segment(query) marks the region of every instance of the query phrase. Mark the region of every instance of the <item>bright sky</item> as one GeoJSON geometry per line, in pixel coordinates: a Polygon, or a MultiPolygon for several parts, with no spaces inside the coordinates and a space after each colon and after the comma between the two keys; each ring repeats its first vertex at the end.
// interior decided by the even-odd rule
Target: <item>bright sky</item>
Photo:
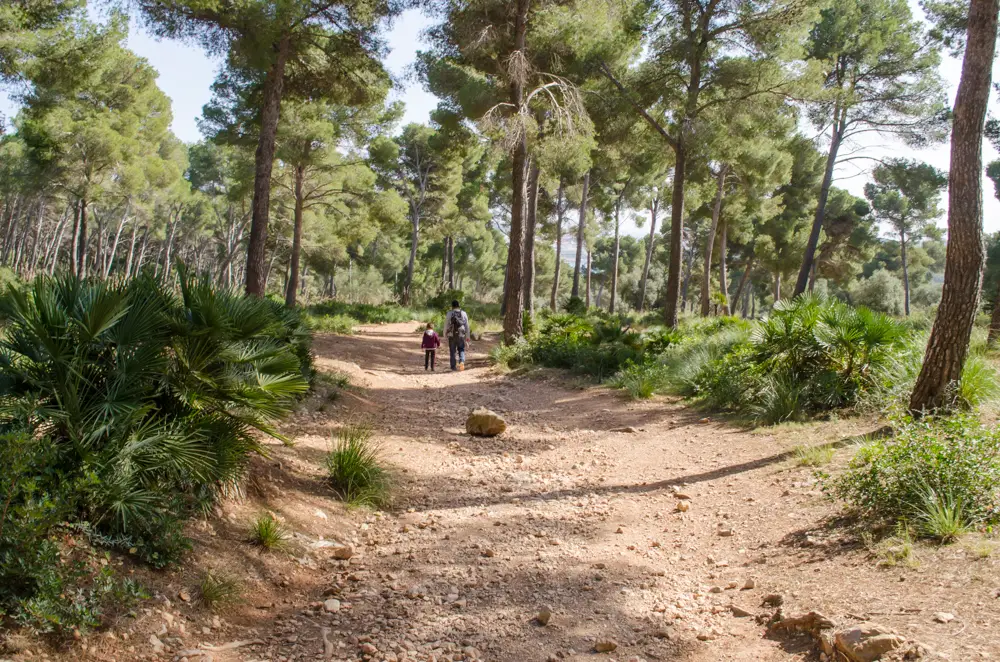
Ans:
{"type": "MultiPolygon", "coordinates": [[[[173,101],[173,131],[184,141],[193,142],[202,138],[196,123],[202,108],[211,97],[210,87],[221,63],[207,57],[199,47],[178,42],[156,40],[134,26],[128,42],[131,49],[148,60],[160,72],[159,85],[173,101]]],[[[409,10],[396,20],[388,38],[391,51],[387,59],[387,66],[400,83],[401,89],[394,94],[406,104],[405,122],[425,122],[436,104],[436,98],[425,91],[410,71],[417,50],[423,47],[421,33],[429,24],[429,19],[416,10],[409,10]]],[[[949,148],[947,143],[930,149],[917,151],[873,136],[865,147],[865,154],[877,158],[896,156],[921,159],[945,171],[949,165],[949,148]]],[[[858,196],[863,196],[863,186],[867,179],[864,172],[872,166],[870,161],[857,161],[838,168],[836,185],[847,189],[858,196]]],[[[985,227],[988,232],[1000,231],[1000,202],[994,197],[992,183],[984,179],[985,227]]],[[[957,59],[945,58],[940,71],[949,88],[950,101],[954,101],[961,65],[957,59]]],[[[15,110],[9,99],[0,92],[0,112],[12,117],[15,110]]],[[[984,145],[984,163],[1000,156],[990,145],[984,145]]],[[[1000,114],[1000,105],[994,95],[990,106],[994,115],[1000,114]]],[[[1000,80],[1000,63],[994,71],[994,81],[1000,80]]],[[[921,12],[915,0],[911,0],[914,12],[921,12]]],[[[642,234],[640,230],[629,228],[629,233],[642,234]]],[[[946,208],[947,201],[943,200],[942,207],[946,208]]]]}

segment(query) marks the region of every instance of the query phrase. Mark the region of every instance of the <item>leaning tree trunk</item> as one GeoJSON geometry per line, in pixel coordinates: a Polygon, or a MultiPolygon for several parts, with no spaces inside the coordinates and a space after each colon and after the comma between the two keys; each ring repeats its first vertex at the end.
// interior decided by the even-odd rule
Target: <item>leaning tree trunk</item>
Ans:
{"type": "Polygon", "coordinates": [[[622,197],[620,194],[615,206],[615,216],[614,239],[612,262],[611,286],[609,312],[613,315],[616,310],[618,281],[620,250],[620,210],[622,202],[622,197]]]}
{"type": "Polygon", "coordinates": [[[88,201],[83,197],[80,201],[80,210],[77,246],[77,277],[81,279],[85,278],[87,274],[87,247],[88,231],[87,227],[88,223],[88,201]]]}
{"type": "Polygon", "coordinates": [[[901,242],[900,246],[901,252],[901,263],[903,280],[904,294],[904,312],[907,317],[910,315],[910,288],[908,276],[908,269],[906,243],[906,237],[905,232],[900,231],[901,242]]]}
{"type": "MultiPolygon", "coordinates": [[[[505,310],[503,329],[505,342],[512,342],[523,335],[524,279],[525,227],[528,159],[527,138],[523,130],[517,141],[512,160],[512,209],[508,261],[508,284],[505,296],[505,310]]],[[[522,68],[515,60],[519,58],[523,60],[527,58],[525,50],[527,23],[530,0],[517,0],[515,27],[515,42],[510,64],[510,102],[515,112],[520,112],[523,102],[524,84],[522,68]]]]}
{"type": "Polygon", "coordinates": [[[804,252],[802,265],[800,269],[793,296],[797,296],[805,292],[808,286],[817,247],[825,216],[825,209],[832,183],[834,171],[846,124],[846,108],[842,108],[839,103],[835,107],[834,111],[833,132],[825,170],[810,235],[804,252]]]}
{"type": "Polygon", "coordinates": [[[645,304],[647,283],[651,260],[654,248],[657,217],[659,202],[659,194],[657,194],[650,203],[651,221],[649,238],[641,280],[638,307],[639,312],[643,312],[645,304]]]}
{"type": "Polygon", "coordinates": [[[722,309],[721,314],[726,316],[730,315],[728,292],[728,275],[726,262],[728,249],[727,244],[727,238],[728,226],[727,222],[723,221],[721,226],[720,237],[719,266],[720,274],[719,278],[720,286],[720,292],[722,296],[722,309]]]}
{"type": "Polygon", "coordinates": [[[949,406],[954,385],[961,377],[978,308],[984,256],[983,238],[982,155],[983,128],[990,93],[992,68],[995,54],[1000,0],[971,0],[962,73],[953,112],[949,182],[948,240],[943,293],[928,343],[922,368],[910,399],[909,409],[916,414],[949,406]]]}
{"type": "Polygon", "coordinates": [[[584,176],[580,208],[579,211],[579,220],[576,239],[576,251],[573,284],[571,292],[571,298],[579,298],[579,291],[582,262],[584,247],[586,218],[589,188],[590,172],[588,171],[584,176]]]}
{"type": "Polygon", "coordinates": [[[454,266],[454,237],[449,236],[447,243],[447,253],[448,275],[448,284],[449,290],[453,291],[457,288],[455,287],[454,266]]]}
{"type": "Polygon", "coordinates": [[[564,183],[561,179],[557,193],[557,206],[555,260],[553,283],[550,298],[550,307],[551,311],[555,312],[557,308],[557,300],[560,281],[561,269],[562,240],[563,236],[563,220],[564,210],[563,205],[564,183]]]}
{"type": "Polygon", "coordinates": [[[732,300],[738,303],[748,280],[756,257],[753,247],[751,247],[751,252],[746,264],[735,294],[732,300]]]}
{"type": "Polygon", "coordinates": [[[74,212],[70,248],[70,269],[73,275],[78,275],[78,256],[80,213],[80,203],[78,199],[74,206],[74,212]]]}
{"type": "Polygon", "coordinates": [[[293,228],[293,239],[290,258],[289,273],[285,301],[287,307],[292,308],[296,306],[298,289],[303,226],[304,193],[303,189],[305,170],[304,166],[298,165],[295,170],[294,194],[295,198],[293,228]]]}
{"type": "Polygon", "coordinates": [[[670,247],[664,316],[666,325],[671,328],[676,328],[678,324],[678,301],[680,293],[680,278],[682,255],[683,216],[686,154],[683,135],[681,131],[674,149],[675,153],[675,162],[671,209],[670,247]]]}
{"type": "Polygon", "coordinates": [[[705,258],[703,267],[702,286],[700,301],[700,313],[703,318],[710,314],[711,275],[711,267],[714,247],[721,213],[721,209],[724,193],[724,187],[727,170],[725,166],[721,166],[716,179],[716,193],[712,209],[711,226],[707,237],[705,251],[705,258]]]}
{"type": "Polygon", "coordinates": [[[535,255],[535,244],[537,221],[540,169],[536,159],[532,159],[529,171],[527,186],[528,190],[527,209],[527,221],[525,235],[525,245],[523,257],[524,291],[524,310],[528,312],[530,316],[534,316],[535,255]]]}
{"type": "Polygon", "coordinates": [[[247,255],[245,288],[248,295],[261,297],[265,294],[268,271],[266,264],[266,248],[269,218],[271,182],[280,109],[284,89],[285,67],[289,52],[289,37],[285,34],[275,46],[275,60],[266,75],[262,89],[262,105],[260,119],[260,132],[255,157],[254,187],[252,205],[252,220],[247,255]]]}
{"type": "Polygon", "coordinates": [[[415,206],[411,211],[411,228],[412,226],[410,251],[406,279],[403,290],[401,302],[403,306],[408,306],[411,302],[411,293],[414,275],[419,236],[420,216],[415,206]]]}

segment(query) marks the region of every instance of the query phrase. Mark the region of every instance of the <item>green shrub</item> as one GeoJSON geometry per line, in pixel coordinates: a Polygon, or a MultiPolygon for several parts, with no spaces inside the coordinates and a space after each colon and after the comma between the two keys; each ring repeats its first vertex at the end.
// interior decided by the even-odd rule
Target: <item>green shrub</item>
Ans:
{"type": "Polygon", "coordinates": [[[237,601],[243,592],[243,588],[239,581],[225,575],[210,571],[204,574],[199,586],[199,598],[206,607],[213,611],[217,611],[237,601]]]}
{"type": "Polygon", "coordinates": [[[957,389],[957,398],[963,406],[975,408],[995,399],[1000,391],[1000,384],[996,370],[984,356],[973,352],[967,357],[957,389]]]}
{"type": "Polygon", "coordinates": [[[128,586],[76,563],[59,563],[66,556],[51,537],[64,521],[77,528],[95,545],[118,549],[158,568],[173,562],[190,547],[182,526],[187,515],[210,508],[219,491],[244,477],[251,454],[260,451],[259,433],[276,435],[273,424],[293,410],[296,399],[305,393],[314,374],[308,333],[299,314],[274,301],[213,290],[206,281],[191,278],[179,267],[180,294],[150,276],[114,283],[41,277],[23,287],[9,290],[0,305],[6,324],[0,343],[0,433],[0,458],[17,457],[20,461],[4,460],[5,474],[0,486],[6,499],[0,524],[0,609],[55,628],[86,625],[100,602],[128,586]]]}
{"type": "Polygon", "coordinates": [[[350,505],[359,506],[380,507],[388,503],[389,497],[388,475],[381,465],[379,446],[373,441],[374,430],[367,425],[347,425],[339,431],[337,440],[327,457],[326,464],[330,483],[339,496],[350,505]]]}
{"type": "Polygon", "coordinates": [[[342,335],[351,335],[356,323],[354,319],[346,315],[307,315],[305,319],[310,329],[319,332],[332,333],[342,335]]]}
{"type": "Polygon", "coordinates": [[[506,371],[531,363],[531,346],[525,339],[520,339],[513,343],[501,343],[494,346],[490,351],[489,355],[491,363],[500,369],[506,371]]]}
{"type": "Polygon", "coordinates": [[[289,535],[285,527],[273,514],[265,512],[259,515],[252,523],[247,534],[247,542],[263,551],[279,551],[287,547],[289,539],[289,535]]]}
{"type": "Polygon", "coordinates": [[[895,275],[884,269],[874,271],[868,278],[852,282],[849,291],[850,300],[852,304],[891,315],[899,316],[904,313],[904,291],[902,281],[895,275]]]}
{"type": "Polygon", "coordinates": [[[948,492],[938,493],[930,489],[925,492],[916,512],[917,521],[923,534],[944,544],[953,542],[967,532],[974,521],[966,511],[964,504],[961,499],[955,497],[948,492]]]}
{"type": "Polygon", "coordinates": [[[906,520],[917,521],[927,520],[928,503],[943,504],[954,512],[958,508],[966,525],[976,522],[996,522],[1000,513],[1000,431],[983,426],[972,415],[958,415],[948,418],[926,418],[916,421],[907,419],[901,422],[896,437],[873,441],[859,451],[844,474],[830,483],[833,493],[843,499],[863,516],[890,521],[906,520]]]}
{"type": "Polygon", "coordinates": [[[767,424],[804,417],[831,410],[856,405],[864,393],[890,388],[899,370],[898,358],[910,342],[909,332],[900,324],[886,315],[834,301],[803,297],[777,303],[771,315],[754,326],[749,342],[741,346],[735,346],[720,359],[707,365],[695,379],[697,391],[710,405],[735,411],[767,424]]]}
{"type": "Polygon", "coordinates": [[[609,383],[612,387],[625,390],[632,399],[648,399],[657,393],[663,390],[667,382],[667,369],[661,364],[653,363],[630,364],[613,376],[609,383]]]}
{"type": "Polygon", "coordinates": [[[86,539],[89,530],[83,526],[75,530],[62,523],[77,507],[76,485],[64,483],[61,475],[51,470],[55,457],[55,448],[47,438],[16,434],[0,435],[0,464],[4,469],[0,474],[0,619],[7,618],[35,632],[48,632],[66,629],[87,630],[101,626],[105,617],[117,610],[128,609],[135,600],[147,596],[135,581],[117,579],[107,560],[92,549],[86,539]],[[65,543],[69,540],[75,541],[71,547],[65,543]]]}

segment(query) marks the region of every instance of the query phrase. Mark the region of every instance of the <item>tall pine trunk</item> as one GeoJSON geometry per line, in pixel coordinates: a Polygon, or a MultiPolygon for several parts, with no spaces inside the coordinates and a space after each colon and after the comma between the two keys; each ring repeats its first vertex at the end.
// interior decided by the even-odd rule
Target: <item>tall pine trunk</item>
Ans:
{"type": "Polygon", "coordinates": [[[411,293],[413,282],[416,258],[418,246],[420,222],[420,214],[414,205],[411,211],[411,243],[406,278],[402,295],[402,306],[408,306],[411,302],[411,293]]]}
{"type": "Polygon", "coordinates": [[[609,312],[613,315],[616,311],[617,297],[620,250],[620,212],[622,201],[622,195],[621,193],[616,201],[615,210],[614,240],[612,262],[611,286],[609,312]]]}
{"type": "Polygon", "coordinates": [[[650,204],[651,218],[650,231],[640,286],[640,295],[638,305],[639,312],[644,311],[649,270],[654,247],[659,203],[659,192],[656,194],[650,204]]]}
{"type": "Polygon", "coordinates": [[[247,252],[246,275],[246,293],[251,296],[264,297],[268,272],[266,264],[266,246],[268,230],[271,182],[280,109],[284,88],[285,69],[290,45],[288,35],[283,35],[275,46],[275,60],[267,73],[263,84],[259,139],[255,155],[255,165],[251,228],[247,252]]]}
{"type": "Polygon", "coordinates": [[[573,284],[571,292],[571,298],[579,298],[580,290],[580,279],[585,239],[585,230],[589,189],[590,173],[589,171],[584,175],[583,182],[581,200],[579,211],[579,220],[576,238],[576,251],[573,284]]]}
{"type": "Polygon", "coordinates": [[[664,313],[665,322],[668,327],[676,328],[678,324],[678,301],[680,293],[680,279],[682,251],[685,171],[686,153],[682,133],[674,147],[675,155],[674,177],[671,206],[670,252],[669,256],[664,313]]]}
{"type": "Polygon", "coordinates": [[[711,268],[713,253],[721,212],[727,168],[721,165],[716,178],[716,192],[712,209],[711,225],[706,242],[700,303],[700,313],[702,317],[708,316],[710,311],[711,279],[711,268]]]}
{"type": "Polygon", "coordinates": [[[586,290],[585,303],[586,308],[589,309],[591,305],[591,286],[592,264],[592,253],[588,248],[587,252],[586,271],[586,281],[585,286],[586,290]]]}
{"type": "Polygon", "coordinates": [[[300,278],[299,276],[303,227],[304,191],[303,191],[305,171],[304,166],[298,165],[295,170],[294,192],[295,200],[294,204],[293,239],[290,258],[289,273],[285,301],[287,307],[294,308],[297,302],[297,295],[300,278]]]}
{"type": "Polygon", "coordinates": [[[555,312],[557,308],[557,302],[561,271],[564,210],[563,204],[564,194],[564,183],[561,179],[557,192],[557,205],[555,257],[555,261],[553,281],[550,298],[550,307],[551,311],[555,312]]]}
{"type": "Polygon", "coordinates": [[[755,252],[753,247],[751,247],[751,252],[746,264],[735,294],[733,298],[733,301],[738,303],[748,281],[755,259],[755,252]]]}
{"type": "Polygon", "coordinates": [[[524,310],[528,312],[530,316],[534,316],[535,255],[535,241],[536,237],[540,171],[537,159],[532,159],[529,171],[527,186],[528,190],[527,209],[527,222],[525,236],[525,246],[523,259],[524,289],[524,310]]]}
{"type": "Polygon", "coordinates": [[[87,277],[87,251],[88,229],[88,203],[85,197],[80,199],[80,209],[77,244],[77,277],[82,279],[87,277]]]}
{"type": "Polygon", "coordinates": [[[901,263],[903,280],[904,294],[904,312],[906,316],[910,316],[910,289],[908,273],[906,238],[905,232],[901,231],[900,234],[901,263]]]}
{"type": "Polygon", "coordinates": [[[720,292],[722,296],[722,305],[721,314],[728,316],[730,312],[728,292],[728,274],[726,260],[727,262],[728,242],[728,223],[724,220],[721,225],[719,245],[719,268],[720,274],[719,278],[720,288],[720,292]]]}
{"type": "Polygon", "coordinates": [[[909,403],[910,412],[919,413],[948,406],[955,386],[962,374],[979,301],[984,257],[983,237],[982,156],[983,129],[991,87],[991,77],[996,47],[998,14],[1000,10],[1000,0],[971,0],[967,28],[967,37],[961,77],[953,112],[949,182],[948,238],[943,293],[928,343],[923,364],[909,403]]]}
{"type": "Polygon", "coordinates": [[[447,255],[448,277],[448,289],[454,291],[456,288],[454,270],[454,238],[449,235],[447,242],[447,255]]]}
{"type": "MultiPolygon", "coordinates": [[[[514,150],[512,161],[512,210],[508,260],[508,282],[505,297],[505,310],[503,329],[505,341],[510,342],[523,335],[525,233],[526,229],[528,157],[527,137],[522,130],[514,150]]],[[[527,59],[526,48],[526,32],[530,0],[517,0],[513,52],[511,56],[509,101],[515,112],[521,112],[525,82],[522,78],[522,71],[527,69],[515,63],[516,58],[527,59]]]]}
{"type": "Polygon", "coordinates": [[[835,104],[831,142],[824,174],[813,222],[808,241],[804,253],[793,296],[797,296],[805,292],[808,286],[820,235],[825,218],[825,209],[832,184],[833,176],[846,125],[846,118],[847,110],[839,104],[835,104]]]}

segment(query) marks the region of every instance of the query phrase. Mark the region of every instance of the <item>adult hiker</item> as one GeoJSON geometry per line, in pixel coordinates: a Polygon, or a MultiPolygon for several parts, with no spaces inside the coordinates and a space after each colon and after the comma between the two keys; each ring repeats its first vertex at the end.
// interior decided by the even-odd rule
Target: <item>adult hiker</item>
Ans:
{"type": "Polygon", "coordinates": [[[469,340],[469,322],[467,314],[462,310],[458,300],[452,300],[452,310],[447,313],[445,321],[445,334],[448,340],[450,355],[450,361],[451,371],[464,370],[465,364],[466,345],[469,340]]]}

